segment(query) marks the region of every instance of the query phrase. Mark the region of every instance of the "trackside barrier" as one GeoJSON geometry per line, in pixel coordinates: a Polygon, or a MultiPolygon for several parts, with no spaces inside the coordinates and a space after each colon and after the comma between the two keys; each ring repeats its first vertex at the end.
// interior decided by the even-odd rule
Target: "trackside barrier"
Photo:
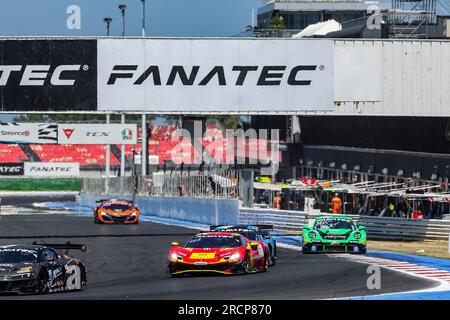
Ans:
{"type": "MultiPolygon", "coordinates": [[[[207,225],[230,224],[238,224],[239,201],[234,199],[202,198],[174,197],[167,197],[137,196],[134,200],[140,211],[141,216],[153,216],[203,224],[207,225]]],[[[86,193],[81,193],[79,202],[84,206],[88,206],[93,208],[97,205],[96,201],[102,199],[118,198],[132,200],[133,196],[102,195],[98,195],[86,193]]]]}
{"type": "MultiPolygon", "coordinates": [[[[423,240],[448,240],[450,233],[450,221],[430,219],[417,220],[402,218],[397,218],[369,216],[346,215],[355,219],[358,224],[366,226],[369,239],[388,240],[418,241],[423,240]]],[[[318,214],[311,214],[302,212],[282,210],[241,208],[239,211],[239,221],[246,224],[255,223],[273,224],[275,229],[281,231],[300,235],[303,224],[311,224],[318,214]]],[[[333,215],[324,213],[323,215],[333,215]]]]}
{"type": "Polygon", "coordinates": [[[300,233],[303,225],[308,224],[308,214],[303,212],[282,210],[260,209],[240,208],[239,213],[239,222],[243,224],[273,224],[275,229],[278,231],[300,233]]]}

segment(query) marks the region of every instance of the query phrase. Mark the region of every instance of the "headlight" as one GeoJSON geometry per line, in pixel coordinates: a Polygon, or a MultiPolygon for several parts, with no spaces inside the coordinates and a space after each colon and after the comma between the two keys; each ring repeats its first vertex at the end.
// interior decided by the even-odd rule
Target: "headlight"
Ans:
{"type": "Polygon", "coordinates": [[[354,236],[355,239],[360,239],[361,238],[361,234],[359,233],[355,233],[354,236]]]}
{"type": "Polygon", "coordinates": [[[172,253],[169,258],[169,261],[172,262],[177,262],[178,259],[178,255],[176,253],[172,253]]]}
{"type": "Polygon", "coordinates": [[[228,260],[231,262],[236,262],[240,260],[240,253],[235,253],[231,255],[228,260]]]}
{"type": "Polygon", "coordinates": [[[311,238],[315,238],[316,237],[316,233],[314,232],[309,232],[308,236],[311,238]]]}

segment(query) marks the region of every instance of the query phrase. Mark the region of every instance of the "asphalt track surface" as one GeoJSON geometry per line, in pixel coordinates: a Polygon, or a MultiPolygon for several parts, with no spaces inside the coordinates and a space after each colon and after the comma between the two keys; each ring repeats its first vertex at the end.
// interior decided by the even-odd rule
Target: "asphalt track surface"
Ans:
{"type": "Polygon", "coordinates": [[[381,268],[381,290],[368,290],[366,284],[368,276],[367,265],[339,259],[326,255],[304,255],[300,252],[278,249],[278,264],[265,273],[231,276],[194,276],[179,278],[170,278],[166,272],[166,259],[172,241],[185,242],[198,231],[182,227],[165,225],[142,221],[139,225],[94,225],[92,218],[73,214],[50,214],[48,215],[20,215],[0,216],[0,245],[23,243],[30,243],[36,240],[43,243],[62,243],[69,240],[73,243],[82,243],[87,245],[87,253],[73,251],[71,254],[82,259],[87,268],[88,285],[82,292],[61,293],[36,296],[32,295],[1,295],[0,299],[326,299],[417,290],[435,286],[436,283],[381,268]]]}

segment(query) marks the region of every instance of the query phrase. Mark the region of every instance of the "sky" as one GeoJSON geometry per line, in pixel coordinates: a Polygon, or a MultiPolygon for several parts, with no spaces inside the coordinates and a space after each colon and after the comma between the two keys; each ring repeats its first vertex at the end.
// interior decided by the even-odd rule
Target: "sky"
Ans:
{"type": "MultiPolygon", "coordinates": [[[[0,17],[0,36],[102,36],[106,34],[106,28],[102,18],[106,16],[112,17],[111,35],[121,36],[121,18],[118,6],[124,2],[128,8],[126,12],[126,36],[141,36],[141,0],[1,0],[0,17]],[[81,29],[67,29],[66,22],[69,16],[66,9],[73,4],[80,8],[81,16],[81,29]]],[[[148,36],[230,36],[238,34],[244,30],[246,26],[252,24],[252,9],[256,13],[257,9],[263,6],[265,0],[146,0],[146,27],[148,36]]],[[[438,0],[438,12],[450,12],[450,0],[438,0]]],[[[379,0],[383,2],[390,2],[390,0],[379,0]]]]}
{"type": "MultiPolygon", "coordinates": [[[[106,15],[112,17],[111,35],[121,36],[121,16],[118,7],[121,3],[127,4],[126,19],[126,36],[141,36],[141,0],[1,0],[0,19],[0,36],[102,36],[106,34],[106,28],[103,19],[106,15]],[[66,12],[69,5],[76,5],[80,8],[81,16],[81,29],[69,30],[66,25],[66,21],[69,16],[66,12]]],[[[262,6],[264,0],[146,0],[146,27],[148,36],[229,36],[237,34],[244,30],[246,26],[251,24],[252,10],[262,6]]]]}

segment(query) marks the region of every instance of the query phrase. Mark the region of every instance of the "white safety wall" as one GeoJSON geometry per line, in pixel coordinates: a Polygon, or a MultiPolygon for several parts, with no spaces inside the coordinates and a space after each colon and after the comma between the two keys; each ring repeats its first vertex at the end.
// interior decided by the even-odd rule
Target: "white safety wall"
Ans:
{"type": "Polygon", "coordinates": [[[327,114],[336,115],[375,115],[398,116],[450,116],[450,92],[448,88],[450,81],[450,41],[417,41],[387,40],[383,41],[345,40],[335,40],[334,50],[335,72],[334,78],[335,100],[335,110],[327,114]]]}

